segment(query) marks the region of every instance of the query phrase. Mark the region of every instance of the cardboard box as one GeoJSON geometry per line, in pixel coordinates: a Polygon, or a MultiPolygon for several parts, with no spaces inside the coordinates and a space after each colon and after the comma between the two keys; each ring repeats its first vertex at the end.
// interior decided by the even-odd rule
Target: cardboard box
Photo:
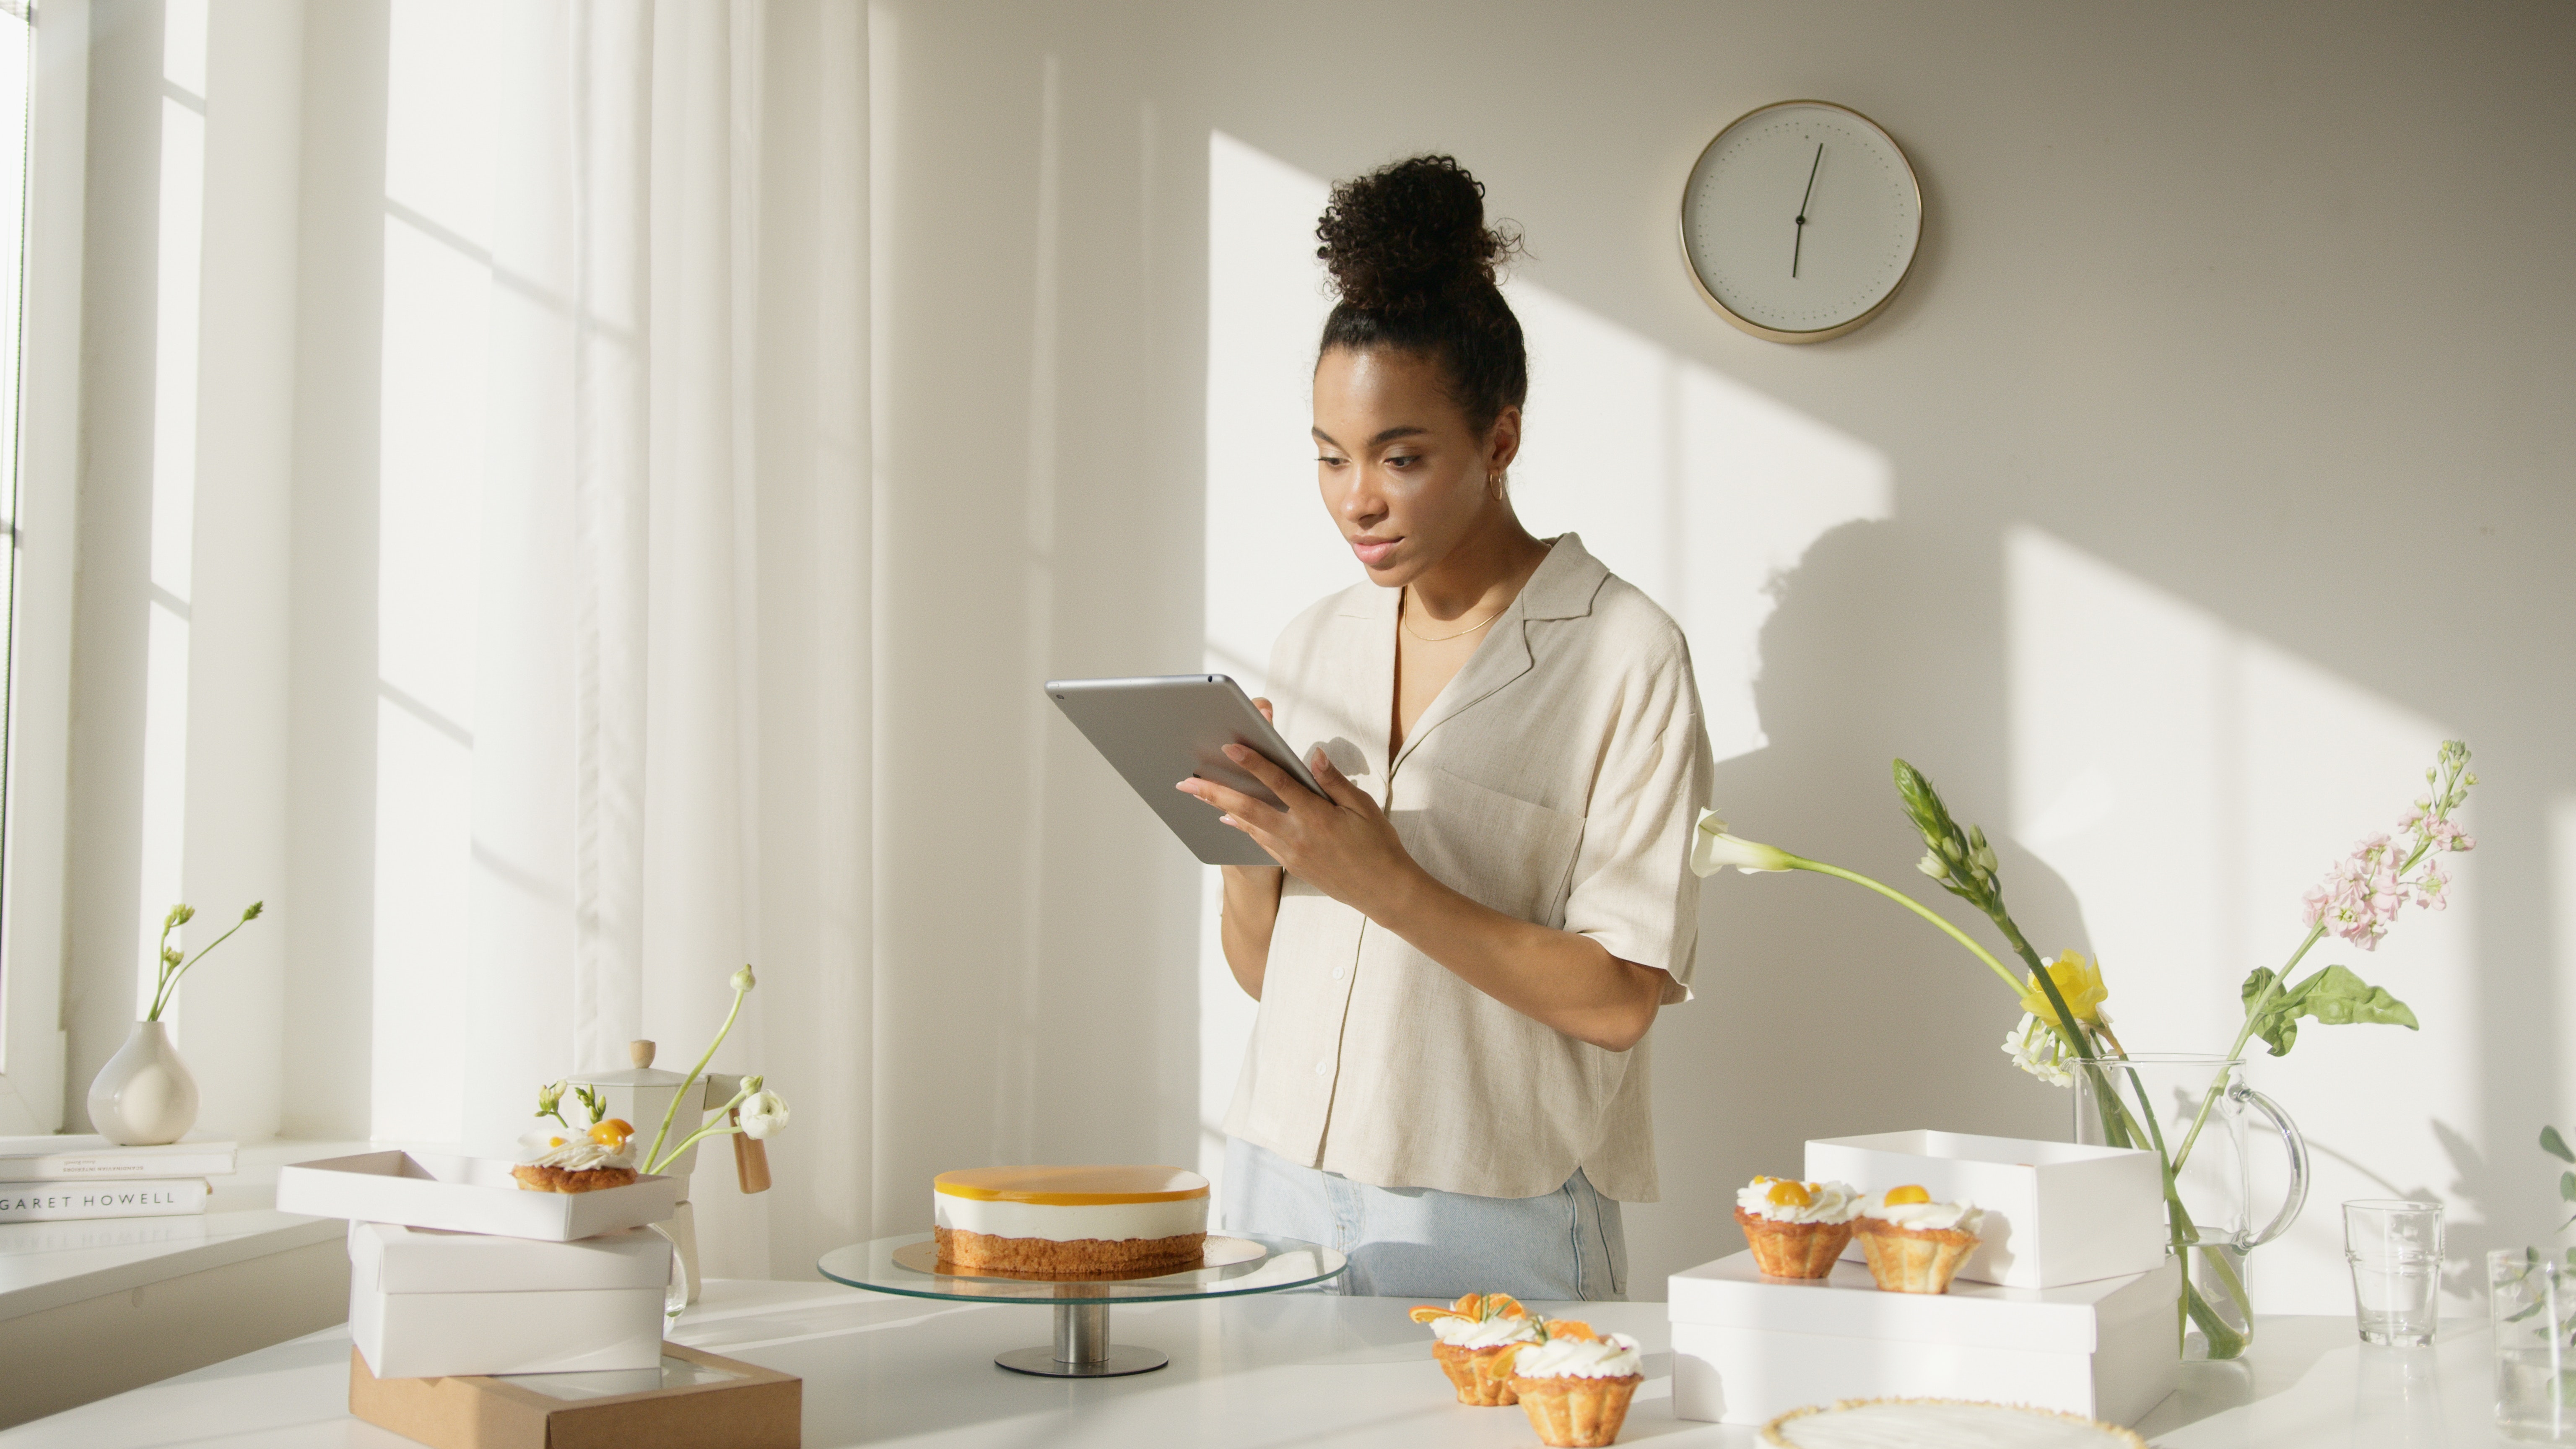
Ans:
{"type": "Polygon", "coordinates": [[[385,1378],[653,1369],[662,1358],[665,1296],[673,1261],[670,1242],[646,1227],[568,1243],[422,1230],[394,1224],[357,1223],[350,1230],[351,1283],[349,1327],[354,1344],[375,1375],[385,1378]]]}
{"type": "Polygon", "coordinates": [[[2042,1290],[1954,1282],[1946,1295],[1917,1295],[1879,1291],[1865,1267],[1840,1262],[1827,1280],[1799,1281],[1764,1278],[1747,1251],[1671,1276],[1668,1310],[1672,1325],[1675,1413],[1682,1418],[1757,1424],[1799,1407],[1850,1398],[1941,1397],[2028,1405],[2132,1424],[2175,1388],[2179,1375],[2179,1265],[2169,1260],[2147,1274],[2042,1290]]]}
{"type": "Polygon", "coordinates": [[[511,1177],[511,1163],[502,1160],[388,1150],[291,1165],[279,1170],[276,1209],[290,1213],[557,1242],[571,1241],[670,1219],[685,1185],[681,1178],[650,1174],[627,1186],[573,1194],[526,1191],[511,1177]]]}
{"type": "MultiPolygon", "coordinates": [[[[1921,1184],[1936,1202],[1970,1201],[1986,1213],[1977,1231],[1983,1241],[1957,1275],[1971,1281],[2026,1288],[2050,1288],[2153,1271],[2167,1253],[2160,1160],[2148,1151],[1923,1130],[1808,1141],[1804,1169],[1807,1180],[1841,1180],[1871,1194],[1904,1184],[1921,1184]]],[[[1842,1256],[1849,1263],[1865,1261],[1857,1236],[1842,1256]]]]}
{"type": "Polygon", "coordinates": [[[371,1424],[440,1449],[798,1449],[801,1438],[801,1379],[673,1343],[655,1368],[630,1373],[378,1380],[355,1351],[350,1362],[349,1412],[371,1424]]]}

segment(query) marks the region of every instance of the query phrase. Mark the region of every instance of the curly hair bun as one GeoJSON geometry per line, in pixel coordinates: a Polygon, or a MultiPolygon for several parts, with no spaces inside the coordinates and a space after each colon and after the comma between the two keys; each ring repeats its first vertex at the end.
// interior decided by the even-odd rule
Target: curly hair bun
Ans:
{"type": "Polygon", "coordinates": [[[1518,233],[1507,225],[1490,228],[1484,224],[1484,187],[1448,155],[1412,156],[1336,185],[1317,227],[1318,250],[1345,305],[1380,315],[1418,314],[1444,304],[1451,306],[1495,287],[1501,266],[1520,245],[1518,233]]]}

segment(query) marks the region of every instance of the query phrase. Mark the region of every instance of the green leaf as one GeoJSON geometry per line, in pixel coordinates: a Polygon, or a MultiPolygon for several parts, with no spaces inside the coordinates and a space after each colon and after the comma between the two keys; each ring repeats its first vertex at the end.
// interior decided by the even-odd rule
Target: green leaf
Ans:
{"type": "Polygon", "coordinates": [[[2576,1171],[2562,1173],[2559,1186],[2560,1193],[2563,1201],[2576,1203],[2576,1171]]]}
{"type": "MultiPolygon", "coordinates": [[[[2382,988],[2372,987],[2344,966],[2331,965],[2275,996],[2252,1023],[2253,1032],[2269,1044],[2271,1056],[2285,1056],[2295,1043],[2300,1018],[2311,1018],[2321,1025],[2390,1024],[2418,1030],[2419,1024],[2411,1009],[2382,988]]],[[[2248,977],[2240,993],[2249,1012],[2275,977],[2268,969],[2258,969],[2248,977]]]]}
{"type": "Polygon", "coordinates": [[[2576,1163],[2576,1149],[2572,1151],[2555,1126],[2546,1125],[2541,1129],[2539,1144],[2543,1150],[2567,1162],[2576,1163]]]}

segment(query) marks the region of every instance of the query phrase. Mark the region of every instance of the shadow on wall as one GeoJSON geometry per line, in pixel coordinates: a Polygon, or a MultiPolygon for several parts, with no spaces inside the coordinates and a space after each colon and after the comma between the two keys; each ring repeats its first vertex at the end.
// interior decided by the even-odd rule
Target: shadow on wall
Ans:
{"type": "MultiPolygon", "coordinates": [[[[1629,1209],[1628,1231],[1637,1296],[1660,1296],[1663,1275],[1743,1248],[1731,1215],[1734,1191],[1756,1174],[1800,1173],[1805,1139],[1917,1128],[2044,1138],[2067,1136],[2067,1097],[2017,1072],[1998,1047],[2019,1009],[1982,965],[1908,913],[1847,883],[1805,873],[1747,876],[1728,871],[1706,882],[1695,1000],[1660,1018],[1653,1061],[1663,1202],[1629,1209]]],[[[2001,834],[2003,707],[1969,638],[1982,631],[1932,620],[1990,620],[2001,605],[1991,571],[1959,567],[1961,543],[1938,539],[1936,525],[1889,521],[1847,523],[1810,548],[1760,638],[1756,701],[1768,746],[1718,765],[1713,804],[1740,834],[1865,873],[1933,903],[1974,934],[1984,922],[1933,888],[1915,889],[1920,842],[1900,813],[1888,766],[1900,753],[1930,774],[1962,820],[1989,822],[2016,917],[2035,940],[2090,950],[2080,911],[2063,880],[2001,834]]]]}

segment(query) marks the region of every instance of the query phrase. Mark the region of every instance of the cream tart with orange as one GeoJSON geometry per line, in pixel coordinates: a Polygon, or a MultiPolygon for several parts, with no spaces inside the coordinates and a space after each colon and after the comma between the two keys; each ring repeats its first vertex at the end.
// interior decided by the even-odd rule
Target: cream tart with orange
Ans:
{"type": "Polygon", "coordinates": [[[939,1259],[953,1267],[1017,1273],[1105,1273],[1182,1269],[1198,1262],[1203,1251],[1210,1194],[1208,1180],[1194,1172],[1166,1166],[1015,1166],[948,1171],[934,1179],[934,1228],[939,1259]]]}
{"type": "Polygon", "coordinates": [[[1759,1176],[1739,1192],[1734,1218],[1744,1230],[1760,1273],[1776,1278],[1817,1279],[1826,1277],[1852,1236],[1859,1195],[1850,1185],[1838,1182],[1802,1182],[1759,1176]]]}
{"type": "Polygon", "coordinates": [[[1959,1268],[1980,1243],[1981,1210],[1969,1203],[1938,1203],[1920,1184],[1894,1187],[1863,1205],[1856,1225],[1872,1277],[1881,1290],[1926,1294],[1944,1294],[1959,1268]]]}
{"type": "Polygon", "coordinates": [[[511,1173],[523,1190],[563,1193],[579,1193],[629,1185],[638,1180],[632,1153],[633,1127],[621,1118],[607,1118],[584,1130],[537,1132],[521,1140],[529,1159],[514,1166],[511,1173]]]}
{"type": "Polygon", "coordinates": [[[1475,1406],[1507,1406],[1518,1402],[1511,1386],[1513,1356],[1522,1345],[1539,1341],[1539,1324],[1517,1300],[1506,1294],[1470,1294],[1461,1297],[1448,1307],[1420,1306],[1410,1310],[1411,1319],[1432,1329],[1435,1360],[1452,1383],[1459,1403],[1475,1406]]]}
{"type": "Polygon", "coordinates": [[[1549,1319],[1541,1321],[1537,1342],[1513,1350],[1510,1386],[1536,1434],[1551,1449],[1601,1449],[1616,1442],[1635,1392],[1644,1382],[1641,1347],[1636,1339],[1623,1333],[1600,1334],[1580,1320],[1549,1319]]]}

